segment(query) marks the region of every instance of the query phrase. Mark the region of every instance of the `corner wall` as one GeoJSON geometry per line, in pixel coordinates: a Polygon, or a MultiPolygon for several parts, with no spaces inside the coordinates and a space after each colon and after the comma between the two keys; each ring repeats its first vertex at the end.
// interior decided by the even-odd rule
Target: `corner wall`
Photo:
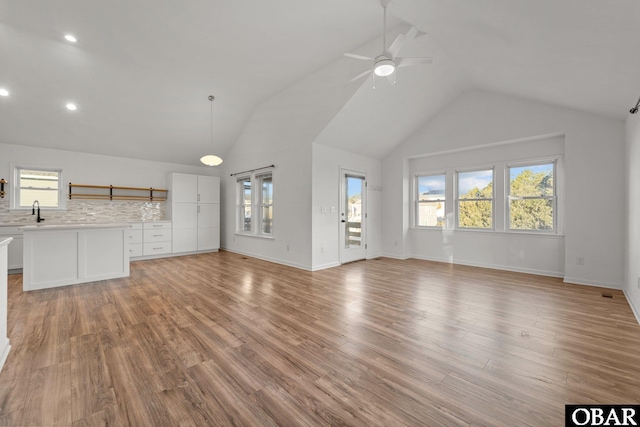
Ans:
{"type": "MultiPolygon", "coordinates": [[[[427,154],[552,135],[565,135],[564,177],[565,189],[564,235],[564,277],[567,282],[617,288],[621,288],[623,283],[625,226],[624,161],[624,123],[620,121],[578,111],[485,91],[470,91],[459,97],[389,155],[383,162],[383,185],[385,189],[385,202],[383,206],[383,253],[389,256],[403,258],[414,256],[409,233],[409,211],[411,207],[409,159],[427,154]],[[584,257],[584,265],[577,265],[577,257],[584,257]]],[[[471,257],[467,262],[486,266],[483,259],[471,257]]],[[[498,243],[499,247],[490,250],[510,251],[504,243],[498,243]]]]}
{"type": "Polygon", "coordinates": [[[365,173],[368,181],[367,193],[366,258],[374,258],[381,255],[381,237],[382,220],[381,215],[382,189],[381,160],[314,143],[313,148],[312,216],[312,243],[313,271],[336,266],[340,264],[340,184],[340,172],[341,168],[365,173]]]}
{"type": "Polygon", "coordinates": [[[626,166],[626,214],[627,226],[625,276],[624,291],[639,323],[640,321],[640,279],[640,114],[628,116],[626,120],[626,166]]]}

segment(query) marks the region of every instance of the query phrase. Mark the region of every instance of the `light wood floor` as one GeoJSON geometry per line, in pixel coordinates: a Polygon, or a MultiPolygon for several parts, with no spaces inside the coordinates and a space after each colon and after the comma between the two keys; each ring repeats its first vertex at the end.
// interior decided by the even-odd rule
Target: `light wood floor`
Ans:
{"type": "Polygon", "coordinates": [[[225,252],[132,263],[130,278],[27,293],[21,291],[21,275],[9,275],[9,331],[12,349],[0,377],[0,425],[31,426],[55,425],[163,426],[250,425],[313,426],[336,425],[373,426],[505,425],[563,426],[565,403],[640,403],[640,329],[622,292],[565,284],[557,279],[415,260],[369,260],[311,273],[225,252]],[[612,299],[602,297],[602,292],[612,293],[612,299]]]}

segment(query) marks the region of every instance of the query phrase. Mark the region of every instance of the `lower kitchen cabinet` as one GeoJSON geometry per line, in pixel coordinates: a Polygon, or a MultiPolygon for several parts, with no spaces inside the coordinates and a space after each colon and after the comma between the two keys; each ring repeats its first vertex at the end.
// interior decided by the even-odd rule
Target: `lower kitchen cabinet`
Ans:
{"type": "Polygon", "coordinates": [[[132,223],[129,232],[129,250],[130,258],[153,257],[171,254],[172,250],[172,225],[171,221],[152,221],[154,222],[132,223]]]}

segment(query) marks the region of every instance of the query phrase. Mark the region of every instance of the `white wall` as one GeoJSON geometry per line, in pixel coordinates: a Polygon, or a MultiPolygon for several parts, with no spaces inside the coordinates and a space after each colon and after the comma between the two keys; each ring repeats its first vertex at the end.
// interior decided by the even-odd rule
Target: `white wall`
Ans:
{"type": "Polygon", "coordinates": [[[640,114],[629,115],[626,121],[626,174],[627,226],[625,279],[624,290],[638,320],[640,323],[640,290],[638,284],[640,280],[640,114]]]}
{"type": "MultiPolygon", "coordinates": [[[[426,154],[503,142],[557,135],[565,135],[564,176],[565,180],[564,211],[564,267],[565,281],[609,287],[620,288],[623,282],[625,225],[624,220],[624,122],[583,112],[484,91],[472,91],[463,94],[396,149],[383,161],[383,185],[385,189],[385,202],[383,206],[383,254],[396,257],[409,257],[413,255],[409,229],[409,213],[411,208],[409,158],[426,154]],[[577,257],[584,257],[584,265],[577,265],[577,257]]],[[[505,242],[497,242],[499,248],[492,245],[491,250],[511,254],[505,242]]],[[[482,265],[488,260],[468,254],[467,262],[482,265]]],[[[457,246],[466,243],[454,241],[457,246]]]]}
{"type": "Polygon", "coordinates": [[[318,144],[313,144],[312,215],[312,256],[313,264],[312,269],[317,270],[340,265],[340,184],[340,168],[366,173],[368,185],[367,197],[366,252],[366,258],[374,258],[381,255],[381,236],[382,220],[381,216],[382,190],[381,160],[318,144]],[[322,212],[322,207],[326,207],[326,212],[322,212]],[[336,208],[333,213],[331,207],[336,208]]]}
{"type": "Polygon", "coordinates": [[[345,66],[347,58],[343,58],[266,100],[257,106],[238,139],[224,160],[221,177],[222,223],[221,248],[279,263],[310,270],[313,264],[311,251],[312,231],[312,145],[318,135],[340,110],[359,86],[349,82],[350,68],[345,66]],[[236,180],[230,174],[265,166],[275,164],[273,175],[274,199],[273,240],[236,234],[236,180]]]}
{"type": "MultiPolygon", "coordinates": [[[[562,219],[564,210],[564,183],[562,171],[564,150],[564,136],[555,136],[468,149],[457,150],[409,159],[409,168],[411,196],[410,227],[408,231],[409,246],[411,257],[437,261],[473,265],[559,277],[564,277],[564,240],[562,219]],[[451,217],[448,221],[448,230],[418,228],[412,227],[415,221],[414,178],[415,174],[451,172],[459,169],[495,166],[494,187],[495,206],[494,217],[494,232],[470,230],[454,230],[455,219],[452,214],[454,210],[454,203],[450,202],[447,207],[451,217]],[[555,180],[558,197],[556,235],[506,232],[506,211],[503,203],[506,185],[504,173],[509,163],[528,160],[535,161],[542,159],[558,159],[558,165],[555,180]]],[[[450,201],[454,201],[454,185],[452,173],[448,175],[447,196],[450,201]]]]}
{"type": "Polygon", "coordinates": [[[212,168],[203,166],[192,166],[160,162],[59,150],[0,143],[0,178],[5,178],[8,182],[11,178],[10,162],[26,165],[48,167],[62,167],[65,184],[69,183],[141,187],[166,188],[166,173],[175,172],[217,176],[219,172],[212,168]]]}

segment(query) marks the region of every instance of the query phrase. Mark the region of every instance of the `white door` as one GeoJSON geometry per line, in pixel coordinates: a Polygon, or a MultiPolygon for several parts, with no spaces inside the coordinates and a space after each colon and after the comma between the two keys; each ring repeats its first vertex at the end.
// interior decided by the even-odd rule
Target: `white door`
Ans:
{"type": "Polygon", "coordinates": [[[345,263],[367,258],[366,257],[366,176],[362,173],[342,169],[341,173],[340,238],[340,257],[341,263],[345,263]]]}
{"type": "Polygon", "coordinates": [[[219,192],[220,194],[220,186],[218,177],[207,176],[203,176],[199,175],[197,178],[198,198],[198,203],[219,203],[220,201],[219,192]]]}
{"type": "Polygon", "coordinates": [[[172,203],[173,234],[172,243],[172,253],[178,253],[196,251],[198,246],[198,206],[194,203],[172,203]]]}
{"type": "Polygon", "coordinates": [[[198,251],[217,249],[220,247],[220,229],[219,225],[220,221],[220,204],[200,204],[198,207],[198,230],[197,247],[198,251]]]}
{"type": "Polygon", "coordinates": [[[196,203],[198,194],[198,186],[197,176],[193,175],[176,173],[171,174],[170,192],[171,192],[169,196],[172,203],[196,203]]]}

